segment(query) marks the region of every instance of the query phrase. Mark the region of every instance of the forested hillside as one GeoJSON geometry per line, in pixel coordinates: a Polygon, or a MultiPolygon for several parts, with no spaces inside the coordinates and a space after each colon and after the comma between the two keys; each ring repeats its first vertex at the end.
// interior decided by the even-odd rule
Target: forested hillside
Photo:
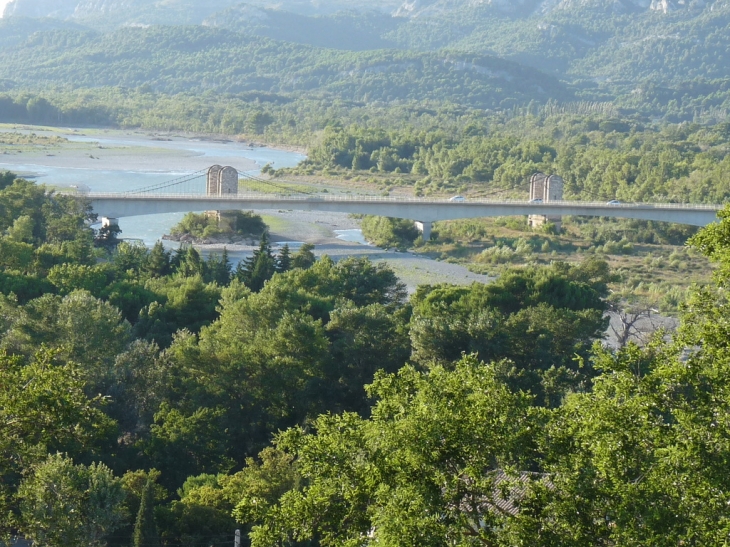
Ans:
{"type": "Polygon", "coordinates": [[[34,0],[18,0],[6,12],[55,15],[57,20],[28,20],[14,15],[0,22],[0,43],[6,45],[0,58],[5,88],[56,86],[144,86],[167,93],[211,91],[238,94],[248,91],[306,94],[323,93],[356,101],[438,100],[479,108],[509,108],[535,101],[580,99],[615,102],[617,106],[675,120],[711,120],[723,117],[730,104],[730,6],[718,0],[705,6],[654,2],[650,5],[602,1],[549,3],[407,2],[399,7],[387,3],[335,13],[340,5],[326,2],[317,7],[305,2],[288,4],[171,2],[123,6],[114,2],[74,5],[71,14],[31,8],[34,0]],[[168,28],[139,28],[115,32],[123,24],[139,27],[162,24],[168,28]],[[207,29],[174,27],[170,25],[203,23],[207,29]],[[362,52],[358,54],[335,52],[318,48],[362,52]]]}
{"type": "Polygon", "coordinates": [[[0,78],[12,79],[16,86],[34,89],[69,85],[92,88],[103,86],[131,87],[171,94],[186,92],[235,95],[251,91],[334,97],[355,101],[373,102],[416,101],[447,101],[480,108],[509,107],[539,97],[546,101],[549,97],[569,98],[570,94],[556,79],[516,64],[489,56],[445,52],[425,53],[392,50],[356,53],[314,48],[200,27],[155,27],[147,29],[135,28],[109,33],[54,31],[34,34],[25,41],[0,51],[0,78]]]}

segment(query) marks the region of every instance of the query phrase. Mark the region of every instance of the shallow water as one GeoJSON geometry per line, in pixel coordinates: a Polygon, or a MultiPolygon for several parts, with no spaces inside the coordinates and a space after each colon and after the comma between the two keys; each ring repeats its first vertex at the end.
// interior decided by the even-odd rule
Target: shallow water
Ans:
{"type": "MultiPolygon", "coordinates": [[[[3,156],[0,165],[0,170],[34,174],[37,182],[56,187],[70,187],[74,185],[87,185],[92,191],[105,192],[126,191],[164,182],[191,173],[175,169],[175,157],[160,157],[159,170],[136,170],[132,164],[128,170],[112,170],[90,167],[85,157],[77,166],[55,167],[36,164],[19,157],[15,160],[12,156],[3,156]]],[[[295,166],[306,158],[300,153],[264,148],[253,148],[237,142],[213,142],[196,139],[176,138],[169,140],[156,140],[152,137],[129,135],[69,135],[64,132],[64,136],[71,141],[98,143],[102,146],[129,146],[176,150],[202,157],[224,158],[235,167],[236,159],[247,160],[240,163],[247,164],[254,160],[258,169],[269,163],[278,168],[295,166]]],[[[165,214],[122,218],[119,222],[123,238],[138,239],[150,247],[181,220],[185,213],[165,214]]],[[[33,131],[38,134],[49,133],[42,131],[33,131]]]]}
{"type": "Polygon", "coordinates": [[[337,238],[344,241],[358,243],[362,245],[370,245],[365,239],[360,229],[349,229],[347,230],[334,230],[334,233],[337,234],[337,238]]]}

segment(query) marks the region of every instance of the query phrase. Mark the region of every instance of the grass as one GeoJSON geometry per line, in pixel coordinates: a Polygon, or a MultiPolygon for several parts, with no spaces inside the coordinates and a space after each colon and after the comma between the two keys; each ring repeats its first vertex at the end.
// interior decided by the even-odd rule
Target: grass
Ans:
{"type": "Polygon", "coordinates": [[[273,215],[260,215],[265,223],[269,228],[270,232],[286,232],[290,227],[291,229],[292,224],[289,220],[273,215]]]}
{"type": "Polygon", "coordinates": [[[239,180],[239,192],[253,192],[270,194],[295,193],[303,193],[307,194],[318,193],[317,189],[309,185],[292,183],[272,180],[270,184],[263,182],[248,180],[239,180]]]}

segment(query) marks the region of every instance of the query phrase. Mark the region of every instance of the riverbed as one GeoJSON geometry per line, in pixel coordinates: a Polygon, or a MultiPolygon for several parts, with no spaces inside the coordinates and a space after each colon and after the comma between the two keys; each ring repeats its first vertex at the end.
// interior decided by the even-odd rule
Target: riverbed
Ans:
{"type": "MultiPolygon", "coordinates": [[[[193,135],[102,129],[58,128],[0,124],[0,133],[18,133],[43,137],[61,137],[66,140],[59,144],[0,145],[0,171],[9,170],[55,188],[86,186],[92,191],[105,192],[128,191],[164,182],[205,169],[215,164],[229,165],[241,172],[257,173],[266,163],[278,168],[295,166],[307,157],[300,151],[261,147],[247,142],[193,135]]],[[[292,248],[303,242],[314,243],[319,256],[326,254],[336,259],[348,256],[365,256],[374,261],[386,261],[412,292],[419,284],[488,282],[489,277],[472,273],[462,266],[435,261],[415,254],[386,251],[367,244],[362,237],[358,221],[345,214],[274,210],[258,211],[269,226],[274,244],[288,242],[292,248]]],[[[150,247],[185,216],[181,213],[121,218],[119,222],[123,238],[142,242],[150,247]]],[[[251,254],[252,248],[240,246],[227,246],[230,258],[235,262],[251,254]]],[[[201,248],[205,255],[222,250],[214,245],[201,248]]],[[[171,242],[166,242],[166,246],[177,246],[171,242]]]]}

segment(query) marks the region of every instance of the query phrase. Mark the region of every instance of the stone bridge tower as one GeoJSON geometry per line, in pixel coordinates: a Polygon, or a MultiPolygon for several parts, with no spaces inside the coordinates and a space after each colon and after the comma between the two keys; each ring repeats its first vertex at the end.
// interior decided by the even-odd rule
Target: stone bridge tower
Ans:
{"type": "MultiPolygon", "coordinates": [[[[206,182],[206,195],[211,196],[237,195],[239,181],[237,169],[229,166],[223,167],[219,165],[213,165],[208,170],[206,182]]],[[[237,213],[234,211],[208,211],[206,214],[210,217],[215,217],[220,225],[226,224],[226,228],[236,229],[236,223],[237,213]]]]}
{"type": "MultiPolygon", "coordinates": [[[[530,180],[530,200],[540,200],[544,203],[548,203],[563,200],[564,181],[559,175],[552,175],[548,176],[543,173],[534,173],[530,180]]],[[[539,227],[545,224],[550,223],[554,224],[558,233],[561,229],[562,217],[558,216],[536,215],[528,215],[528,225],[533,228],[539,227]]]]}
{"type": "Polygon", "coordinates": [[[234,195],[238,194],[238,173],[236,169],[230,166],[222,167],[219,165],[214,165],[209,168],[207,176],[206,193],[209,196],[234,195]]]}

